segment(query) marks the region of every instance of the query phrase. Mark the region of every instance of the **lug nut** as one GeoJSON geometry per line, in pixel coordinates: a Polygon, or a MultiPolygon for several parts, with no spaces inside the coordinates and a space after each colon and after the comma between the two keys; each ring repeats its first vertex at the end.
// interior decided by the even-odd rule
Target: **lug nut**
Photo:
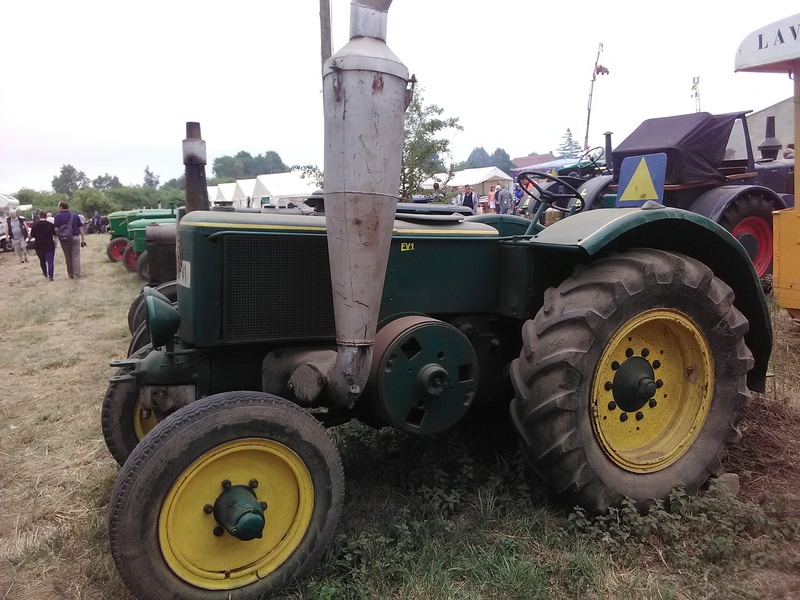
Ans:
{"type": "Polygon", "coordinates": [[[213,506],[210,504],[206,504],[203,509],[203,511],[207,514],[212,514],[213,512],[213,506]]]}
{"type": "Polygon", "coordinates": [[[635,417],[637,421],[641,421],[644,417],[644,414],[640,411],[636,413],[635,417]]]}
{"type": "Polygon", "coordinates": [[[250,488],[254,489],[258,487],[259,484],[257,480],[255,479],[251,479],[248,484],[250,488]]]}
{"type": "Polygon", "coordinates": [[[649,407],[653,408],[657,406],[657,402],[654,397],[649,400],[649,407]]]}
{"type": "Polygon", "coordinates": [[[608,410],[614,411],[617,407],[616,402],[612,401],[611,400],[608,404],[608,410]]]}
{"type": "Polygon", "coordinates": [[[623,422],[627,421],[628,419],[628,414],[624,412],[620,415],[620,421],[623,422]]]}
{"type": "Polygon", "coordinates": [[[268,507],[268,505],[266,501],[261,501],[260,504],[262,511],[267,509],[268,507]]]}
{"type": "Polygon", "coordinates": [[[232,485],[230,481],[226,479],[227,480],[223,480],[221,484],[223,489],[228,490],[232,485]]]}
{"type": "Polygon", "coordinates": [[[220,525],[216,525],[213,531],[214,536],[220,537],[223,535],[224,531],[223,527],[220,525]]]}

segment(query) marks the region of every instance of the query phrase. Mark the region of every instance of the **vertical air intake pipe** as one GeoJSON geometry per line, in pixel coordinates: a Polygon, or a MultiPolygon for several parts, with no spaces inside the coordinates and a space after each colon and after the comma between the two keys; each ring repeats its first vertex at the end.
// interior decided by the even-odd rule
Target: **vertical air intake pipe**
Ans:
{"type": "Polygon", "coordinates": [[[325,148],[324,161],[324,197],[336,327],[337,350],[336,365],[328,384],[328,392],[336,406],[349,406],[359,397],[368,378],[400,182],[404,114],[408,101],[408,70],[386,45],[387,12],[392,0],[363,0],[351,3],[350,42],[326,62],[323,69],[323,87],[325,148]]]}

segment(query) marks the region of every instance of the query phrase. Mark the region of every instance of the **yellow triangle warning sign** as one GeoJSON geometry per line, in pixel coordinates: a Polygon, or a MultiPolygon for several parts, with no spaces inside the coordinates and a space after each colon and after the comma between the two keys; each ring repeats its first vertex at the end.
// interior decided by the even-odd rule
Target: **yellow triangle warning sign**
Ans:
{"type": "Polygon", "coordinates": [[[618,201],[635,201],[652,200],[659,201],[659,196],[655,189],[651,175],[644,157],[642,157],[635,171],[623,193],[619,196],[618,201]]]}

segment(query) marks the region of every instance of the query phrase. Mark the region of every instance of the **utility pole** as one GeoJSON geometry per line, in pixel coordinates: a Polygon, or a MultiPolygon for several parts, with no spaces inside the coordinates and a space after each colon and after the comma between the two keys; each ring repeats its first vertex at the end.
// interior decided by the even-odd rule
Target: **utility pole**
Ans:
{"type": "Polygon", "coordinates": [[[332,54],[331,16],[330,5],[330,0],[320,0],[320,19],[321,41],[321,61],[322,67],[324,70],[324,65],[327,60],[332,54]]]}
{"type": "Polygon", "coordinates": [[[695,100],[695,112],[701,112],[700,99],[700,94],[699,85],[700,77],[693,77],[693,84],[691,89],[692,93],[692,96],[695,100]]]}
{"type": "Polygon", "coordinates": [[[603,50],[603,45],[601,42],[598,47],[597,55],[592,74],[587,110],[587,121],[585,138],[584,143],[584,152],[589,149],[588,139],[589,135],[589,127],[591,112],[593,89],[597,74],[608,74],[609,70],[598,63],[601,54],[603,50]]]}

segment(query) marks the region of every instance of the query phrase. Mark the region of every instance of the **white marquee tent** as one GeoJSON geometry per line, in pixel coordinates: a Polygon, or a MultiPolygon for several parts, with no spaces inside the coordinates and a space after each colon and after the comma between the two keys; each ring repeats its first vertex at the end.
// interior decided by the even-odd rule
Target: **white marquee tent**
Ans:
{"type": "Polygon", "coordinates": [[[303,178],[298,172],[293,171],[284,173],[267,174],[257,176],[252,196],[255,206],[272,205],[284,206],[289,201],[301,201],[309,197],[319,187],[309,178],[303,178]]]}
{"type": "MultiPolygon", "coordinates": [[[[469,185],[481,196],[488,195],[490,187],[496,185],[506,185],[513,182],[513,178],[508,175],[496,167],[486,167],[482,168],[473,168],[454,172],[453,176],[446,184],[448,188],[458,188],[465,185],[469,185]]],[[[447,179],[447,173],[442,173],[434,175],[423,183],[422,187],[429,190],[433,189],[433,182],[439,182],[442,186],[447,179]]]]}

